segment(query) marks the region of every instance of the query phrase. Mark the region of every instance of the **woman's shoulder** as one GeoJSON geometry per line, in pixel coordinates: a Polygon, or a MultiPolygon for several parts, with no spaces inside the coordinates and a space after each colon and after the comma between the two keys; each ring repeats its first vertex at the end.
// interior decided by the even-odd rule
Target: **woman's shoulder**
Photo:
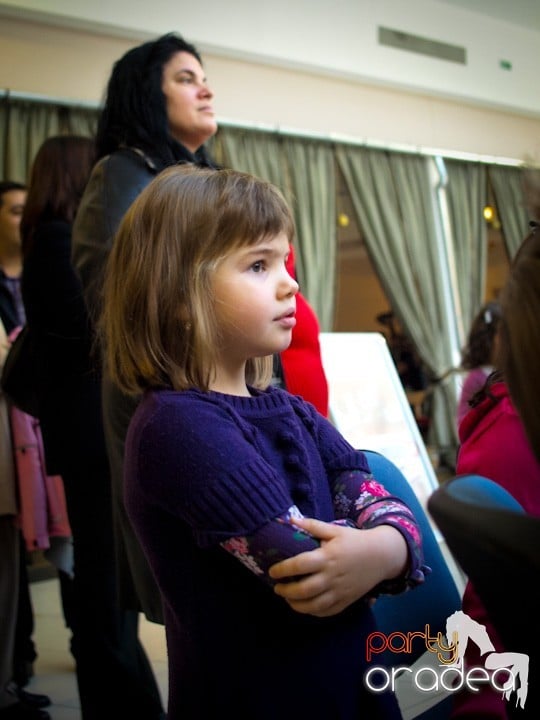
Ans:
{"type": "Polygon", "coordinates": [[[121,183],[120,187],[129,188],[143,184],[147,184],[156,174],[156,170],[150,158],[140,153],[136,149],[122,148],[102,158],[97,162],[93,169],[90,181],[96,183],[102,183],[112,187],[118,187],[117,183],[121,183]]]}
{"type": "Polygon", "coordinates": [[[82,198],[74,223],[74,233],[75,246],[81,241],[88,242],[89,237],[97,238],[99,245],[104,235],[108,243],[116,231],[123,215],[138,195],[153,179],[155,173],[137,153],[126,148],[117,151],[100,159],[94,167],[82,198]]]}
{"type": "Polygon", "coordinates": [[[152,174],[157,174],[157,168],[153,160],[147,154],[135,147],[122,147],[101,159],[105,164],[112,168],[136,168],[152,174]]]}

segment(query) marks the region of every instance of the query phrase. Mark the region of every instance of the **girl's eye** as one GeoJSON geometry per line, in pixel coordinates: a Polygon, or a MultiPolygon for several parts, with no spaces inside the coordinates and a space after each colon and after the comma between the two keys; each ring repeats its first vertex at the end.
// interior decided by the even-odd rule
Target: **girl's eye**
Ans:
{"type": "Polygon", "coordinates": [[[252,264],[251,268],[254,272],[258,273],[264,271],[265,267],[265,262],[261,260],[252,264]]]}

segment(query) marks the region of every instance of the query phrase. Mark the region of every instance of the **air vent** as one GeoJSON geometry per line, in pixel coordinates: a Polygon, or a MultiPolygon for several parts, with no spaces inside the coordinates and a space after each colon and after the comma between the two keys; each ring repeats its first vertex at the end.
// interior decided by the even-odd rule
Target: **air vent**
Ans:
{"type": "Polygon", "coordinates": [[[379,44],[444,60],[466,65],[466,48],[453,45],[414,35],[398,30],[379,26],[378,31],[379,44]]]}

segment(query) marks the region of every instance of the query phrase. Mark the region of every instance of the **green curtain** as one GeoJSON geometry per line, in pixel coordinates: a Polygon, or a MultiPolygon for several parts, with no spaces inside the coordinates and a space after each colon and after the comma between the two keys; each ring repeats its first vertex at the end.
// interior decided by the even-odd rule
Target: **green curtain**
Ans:
{"type": "Polygon", "coordinates": [[[335,294],[336,240],[335,207],[336,200],[335,171],[332,147],[327,142],[231,127],[225,127],[220,129],[210,148],[217,162],[222,165],[253,174],[271,182],[280,188],[293,210],[297,233],[295,247],[297,275],[304,295],[313,307],[318,317],[322,330],[328,331],[332,329],[335,294]]]}
{"type": "Polygon", "coordinates": [[[331,331],[333,326],[336,285],[336,247],[337,237],[336,214],[336,178],[333,148],[327,143],[288,136],[282,144],[288,164],[297,232],[297,274],[300,281],[303,293],[315,310],[322,330],[331,331]]]}
{"type": "Polygon", "coordinates": [[[467,333],[476,314],[484,301],[487,269],[487,227],[482,213],[487,201],[487,173],[485,164],[447,160],[444,162],[447,175],[446,192],[451,233],[448,239],[453,267],[451,267],[459,297],[458,327],[460,332],[460,342],[463,347],[467,333]]]}
{"type": "Polygon", "coordinates": [[[95,132],[99,110],[82,108],[38,101],[16,99],[6,95],[0,100],[0,115],[1,149],[0,163],[2,178],[22,182],[28,182],[28,175],[34,156],[44,140],[51,136],[59,134],[79,134],[92,137],[95,132]]]}
{"type": "MultiPolygon", "coordinates": [[[[352,199],[358,223],[361,228],[368,252],[393,309],[405,332],[413,341],[421,357],[435,378],[443,378],[452,365],[451,332],[448,323],[447,299],[444,292],[445,282],[441,265],[440,244],[437,240],[436,206],[427,157],[385,151],[356,146],[341,145],[336,148],[336,156],[352,199]]],[[[453,460],[458,443],[455,422],[456,399],[453,387],[446,380],[433,384],[432,426],[429,439],[453,460]]]]}
{"type": "Polygon", "coordinates": [[[488,166],[488,175],[493,191],[500,221],[502,233],[509,258],[511,260],[528,232],[529,215],[527,211],[523,183],[524,177],[522,168],[499,166],[488,166]]]}
{"type": "MultiPolygon", "coordinates": [[[[485,231],[479,210],[485,196],[485,173],[493,189],[507,249],[511,258],[529,229],[522,184],[522,169],[445,160],[448,178],[446,193],[451,238],[441,238],[439,197],[428,172],[434,158],[340,144],[334,147],[330,141],[265,131],[222,126],[208,146],[218,164],[255,174],[278,185],[293,208],[297,230],[297,273],[303,292],[316,311],[323,330],[332,331],[335,296],[336,255],[336,162],[345,178],[374,268],[399,320],[435,378],[443,377],[452,365],[452,338],[455,333],[450,327],[448,294],[444,292],[448,262],[458,298],[454,313],[461,312],[465,325],[483,293],[485,281],[485,231]]],[[[25,182],[36,150],[47,137],[61,133],[94,135],[100,108],[89,108],[13,98],[6,94],[0,101],[0,165],[3,178],[25,182]]],[[[443,381],[435,385],[433,413],[433,441],[440,447],[451,447],[457,443],[455,428],[455,391],[443,381]]]]}
{"type": "Polygon", "coordinates": [[[99,117],[99,109],[80,107],[72,107],[70,108],[63,108],[62,117],[62,131],[68,134],[79,135],[89,137],[94,137],[96,133],[98,117],[99,117]]]}
{"type": "Polygon", "coordinates": [[[282,136],[276,133],[248,130],[240,128],[227,127],[220,128],[212,149],[219,163],[236,170],[249,173],[268,181],[278,186],[289,201],[291,197],[287,166],[282,151],[282,136]]]}

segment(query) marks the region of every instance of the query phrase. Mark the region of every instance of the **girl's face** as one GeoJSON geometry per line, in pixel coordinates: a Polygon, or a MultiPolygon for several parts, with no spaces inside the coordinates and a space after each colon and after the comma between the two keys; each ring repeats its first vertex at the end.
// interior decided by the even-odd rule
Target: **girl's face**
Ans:
{"type": "Polygon", "coordinates": [[[180,51],[173,55],[163,68],[162,81],[162,90],[166,98],[166,107],[169,130],[172,136],[189,150],[194,152],[218,131],[212,104],[213,93],[208,87],[202,67],[196,58],[188,52],[180,51]]]}
{"type": "Polygon", "coordinates": [[[262,240],[254,245],[241,247],[233,251],[218,266],[212,280],[212,288],[214,293],[216,318],[222,339],[222,356],[225,363],[244,363],[248,358],[260,357],[283,351],[289,346],[295,324],[296,301],[295,296],[299,288],[297,283],[286,270],[286,260],[289,253],[289,243],[286,235],[281,233],[274,237],[262,240]]]}

